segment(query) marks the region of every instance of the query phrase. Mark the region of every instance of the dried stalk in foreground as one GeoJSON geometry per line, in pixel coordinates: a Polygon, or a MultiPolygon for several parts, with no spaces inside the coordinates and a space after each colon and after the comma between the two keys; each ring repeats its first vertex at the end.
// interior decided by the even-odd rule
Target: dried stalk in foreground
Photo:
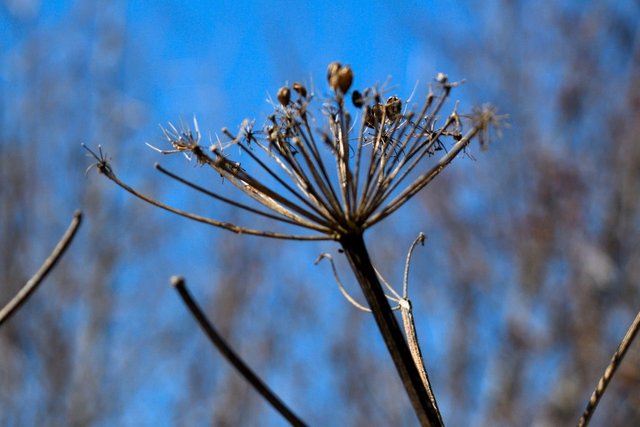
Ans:
{"type": "Polygon", "coordinates": [[[268,402],[293,426],[303,427],[307,425],[288,408],[288,407],[251,369],[233,350],[225,341],[210,322],[192,297],[186,286],[185,280],[181,277],[172,276],[170,280],[172,285],[177,291],[185,304],[207,336],[211,342],[218,350],[261,395],[268,402]]]}
{"type": "Polygon", "coordinates": [[[35,274],[19,291],[0,311],[0,326],[14,314],[27,300],[36,290],[44,279],[57,263],[71,243],[81,223],[82,215],[81,211],[76,211],[69,226],[49,256],[35,274]]]}
{"type": "Polygon", "coordinates": [[[469,116],[460,116],[455,107],[439,126],[444,103],[458,83],[450,82],[445,74],[439,74],[422,107],[412,110],[395,95],[383,102],[381,90],[374,88],[351,92],[352,105],[361,111],[359,124],[353,121],[345,100],[353,82],[353,71],[347,66],[332,62],[327,75],[332,95],[323,102],[319,111],[327,121],[318,129],[312,104],[314,97],[300,82],[291,86],[297,97],[285,86],[278,91],[274,111],[261,130],[254,130],[254,122],[245,121],[236,135],[223,128],[226,141],[213,143],[207,148],[200,144],[200,130],[194,118],[194,129],[170,127],[163,132],[172,149],[164,150],[151,147],[164,154],[181,153],[201,166],[207,166],[247,196],[249,204],[226,198],[210,190],[206,190],[159,167],[160,171],[192,188],[216,199],[279,223],[304,229],[312,235],[274,232],[235,225],[189,213],[162,203],[133,189],[119,180],[105,156],[92,152],[98,171],[132,194],[154,205],[194,220],[235,232],[275,238],[303,240],[334,240],[340,243],[357,278],[421,424],[439,427],[442,423],[422,381],[400,329],[385,296],[368,254],[363,237],[365,230],[392,214],[436,177],[474,138],[485,144],[490,130],[498,129],[502,118],[491,105],[475,109],[469,116]],[[245,164],[229,158],[225,150],[234,147],[255,164],[256,171],[249,172],[245,164]],[[426,160],[438,153],[445,154],[431,166],[425,166],[426,160]],[[463,122],[470,125],[464,132],[463,122]]]}
{"type": "MultiPolygon", "coordinates": [[[[420,233],[411,246],[407,255],[405,266],[403,285],[403,292],[402,296],[391,286],[376,269],[376,273],[383,284],[393,295],[386,295],[387,299],[398,304],[391,310],[400,310],[408,346],[425,388],[441,424],[443,424],[442,419],[437,403],[435,395],[428,376],[421,350],[413,316],[412,304],[408,296],[408,275],[411,258],[416,245],[419,243],[423,245],[426,238],[424,234],[420,233]]],[[[342,294],[352,305],[361,310],[367,312],[371,312],[371,310],[356,301],[347,291],[343,285],[339,277],[331,255],[324,253],[319,256],[315,263],[317,264],[323,259],[329,259],[332,269],[334,277],[342,294]]]]}
{"type": "Polygon", "coordinates": [[[638,312],[634,320],[628,329],[625,335],[617,348],[591,396],[587,405],[578,423],[578,427],[587,427],[591,418],[608,385],[624,357],[635,337],[640,329],[640,312],[638,312]]]}

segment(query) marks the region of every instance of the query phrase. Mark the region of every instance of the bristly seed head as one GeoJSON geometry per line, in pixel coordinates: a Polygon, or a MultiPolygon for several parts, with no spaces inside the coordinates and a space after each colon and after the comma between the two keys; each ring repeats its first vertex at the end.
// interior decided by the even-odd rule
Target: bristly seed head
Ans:
{"type": "MultiPolygon", "coordinates": [[[[459,116],[455,110],[442,122],[441,110],[452,89],[459,85],[440,72],[436,78],[439,84],[428,94],[422,108],[409,109],[398,96],[390,96],[382,102],[385,87],[376,87],[353,91],[351,98],[354,107],[363,109],[360,126],[355,125],[343,98],[351,88],[354,76],[350,66],[335,62],[328,65],[327,76],[332,93],[319,109],[326,121],[324,126],[317,126],[312,109],[313,96],[309,96],[305,87],[296,81],[291,88],[301,97],[292,103],[290,87],[284,86],[277,91],[278,104],[261,130],[253,130],[253,122],[244,121],[237,135],[222,131],[228,141],[218,143],[210,154],[199,146],[200,133],[194,120],[194,131],[184,128],[162,129],[173,150],[160,151],[165,154],[177,152],[193,155],[200,165],[208,165],[265,209],[259,210],[226,198],[226,202],[274,220],[298,226],[316,233],[312,236],[287,235],[256,230],[249,233],[272,237],[311,240],[330,239],[339,240],[346,235],[361,232],[390,215],[429,183],[474,139],[480,139],[483,146],[491,128],[498,129],[502,121],[493,107],[476,108],[471,116],[459,116]],[[234,144],[262,169],[256,174],[243,164],[227,159],[223,149],[234,144]],[[423,164],[438,151],[443,151],[443,158],[427,167],[423,164]],[[461,117],[472,126],[466,132],[462,132],[461,117]]],[[[212,224],[237,231],[244,228],[212,221],[212,224]]]]}

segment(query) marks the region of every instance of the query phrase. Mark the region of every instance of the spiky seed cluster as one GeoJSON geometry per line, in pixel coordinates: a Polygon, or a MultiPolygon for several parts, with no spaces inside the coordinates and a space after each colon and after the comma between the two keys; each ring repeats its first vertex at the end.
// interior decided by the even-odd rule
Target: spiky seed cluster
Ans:
{"type": "Polygon", "coordinates": [[[314,98],[301,83],[294,83],[292,87],[298,98],[293,101],[291,88],[284,86],[277,93],[278,104],[261,130],[254,130],[254,122],[245,121],[236,135],[223,128],[226,141],[211,145],[208,150],[200,144],[200,132],[195,118],[193,130],[184,127],[179,130],[172,125],[163,131],[172,149],[159,151],[165,154],[180,152],[213,169],[265,209],[258,208],[225,198],[195,185],[159,167],[162,172],[196,189],[225,202],[273,220],[301,227],[316,233],[310,236],[277,233],[250,229],[186,213],[160,203],[136,192],[119,181],[110,168],[107,176],[137,196],[172,212],[236,232],[281,238],[310,240],[339,239],[343,236],[361,232],[394,212],[435,177],[478,135],[484,141],[491,127],[499,127],[501,118],[492,107],[485,106],[475,110],[468,121],[470,128],[463,133],[461,119],[455,108],[444,120],[440,119],[442,109],[456,83],[451,83],[445,75],[439,75],[421,107],[410,110],[398,96],[389,96],[385,103],[381,101],[381,90],[375,87],[353,92],[351,98],[355,107],[364,109],[358,124],[354,124],[343,100],[353,84],[353,72],[349,66],[335,62],[329,65],[327,77],[332,94],[319,108],[326,122],[318,129],[314,114],[310,111],[314,98]],[[231,146],[237,146],[247,158],[241,163],[228,158],[224,150],[231,146]],[[437,151],[447,147],[447,141],[453,141],[441,159],[428,165],[427,159],[437,151]],[[249,162],[255,162],[257,170],[250,171],[249,162]]]}

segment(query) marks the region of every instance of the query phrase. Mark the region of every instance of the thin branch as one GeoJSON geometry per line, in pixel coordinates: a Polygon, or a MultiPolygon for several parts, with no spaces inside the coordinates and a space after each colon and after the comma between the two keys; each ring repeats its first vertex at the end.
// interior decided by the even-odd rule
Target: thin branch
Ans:
{"type": "Polygon", "coordinates": [[[586,427],[592,416],[608,385],[620,364],[635,337],[640,329],[640,311],[636,316],[612,357],[590,398],[588,403],[578,423],[578,427],[586,427]]]}
{"type": "Polygon", "coordinates": [[[316,265],[323,259],[328,259],[330,262],[335,280],[338,285],[339,289],[343,295],[347,300],[350,303],[355,307],[362,311],[367,312],[371,312],[371,309],[357,302],[348,292],[344,287],[340,279],[336,269],[335,264],[331,255],[327,253],[321,253],[314,263],[316,265]]]}
{"type": "Polygon", "coordinates": [[[307,426],[304,422],[290,410],[287,406],[250,368],[234,351],[217,331],[200,308],[191,295],[186,286],[185,280],[181,277],[172,276],[170,280],[172,285],[178,292],[183,301],[211,342],[218,350],[261,396],[266,400],[293,426],[307,426]]]}
{"type": "Polygon", "coordinates": [[[71,243],[82,221],[82,215],[81,211],[76,211],[69,226],[49,256],[35,274],[19,291],[12,300],[4,306],[0,312],[0,326],[16,312],[38,288],[40,284],[57,263],[71,243]]]}

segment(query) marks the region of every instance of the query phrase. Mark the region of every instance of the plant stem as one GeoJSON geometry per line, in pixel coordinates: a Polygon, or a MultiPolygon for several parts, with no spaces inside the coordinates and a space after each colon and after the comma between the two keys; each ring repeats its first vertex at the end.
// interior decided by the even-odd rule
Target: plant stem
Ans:
{"type": "Polygon", "coordinates": [[[437,411],[429,397],[400,328],[388,302],[371,261],[363,239],[362,233],[355,233],[342,236],[339,241],[344,251],[365,296],[407,393],[422,426],[436,427],[444,426],[437,411]]]}
{"type": "Polygon", "coordinates": [[[640,328],[640,311],[636,316],[612,357],[590,398],[588,403],[578,423],[578,427],[586,427],[590,420],[608,385],[624,357],[640,328]]]}
{"type": "Polygon", "coordinates": [[[176,289],[183,301],[211,342],[218,350],[264,399],[274,407],[292,426],[299,427],[306,427],[306,425],[262,380],[236,353],[226,342],[211,323],[204,313],[193,298],[186,286],[185,280],[181,277],[173,276],[171,279],[172,286],[176,289]]]}
{"type": "Polygon", "coordinates": [[[28,299],[38,288],[44,279],[55,266],[67,249],[71,243],[78,230],[82,220],[82,215],[81,211],[76,211],[70,224],[65,232],[58,242],[49,256],[34,275],[4,307],[0,309],[0,326],[14,314],[28,299]]]}

